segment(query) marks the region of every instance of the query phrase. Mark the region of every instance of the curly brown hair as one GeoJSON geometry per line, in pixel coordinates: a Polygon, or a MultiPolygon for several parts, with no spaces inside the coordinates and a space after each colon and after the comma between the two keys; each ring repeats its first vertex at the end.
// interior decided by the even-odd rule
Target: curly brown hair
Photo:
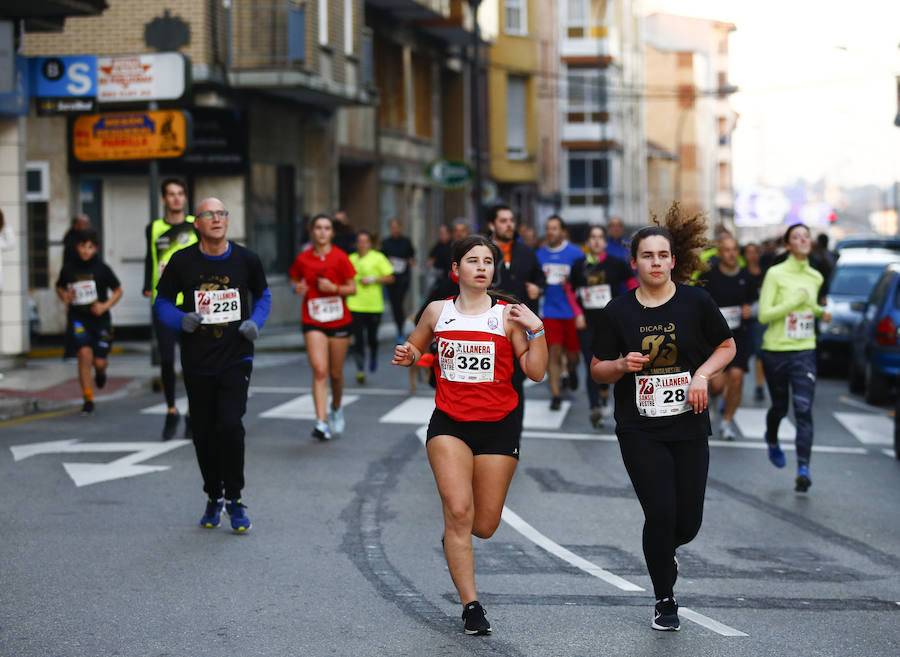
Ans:
{"type": "Polygon", "coordinates": [[[672,281],[685,283],[690,281],[695,271],[705,272],[709,267],[700,257],[700,251],[708,247],[713,243],[705,237],[708,227],[705,216],[699,212],[689,215],[682,208],[679,202],[673,201],[667,210],[662,224],[657,216],[651,212],[652,225],[641,229],[634,234],[631,240],[631,257],[636,260],[640,241],[647,237],[658,235],[668,239],[675,266],[672,272],[672,281]]]}

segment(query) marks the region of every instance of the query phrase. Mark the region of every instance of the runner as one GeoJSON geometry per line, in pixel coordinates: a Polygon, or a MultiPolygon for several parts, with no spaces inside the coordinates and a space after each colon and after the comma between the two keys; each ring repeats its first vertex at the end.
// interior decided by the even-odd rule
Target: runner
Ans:
{"type": "Polygon", "coordinates": [[[751,353],[754,357],[754,372],[755,376],[754,401],[759,402],[766,401],[763,390],[764,382],[764,373],[761,358],[761,351],[762,338],[765,327],[758,320],[758,300],[765,271],[761,265],[761,255],[759,247],[756,243],[748,243],[742,249],[746,264],[746,269],[752,280],[757,300],[751,307],[751,317],[746,330],[750,346],[751,353]]]}
{"type": "Polygon", "coordinates": [[[415,262],[415,251],[409,238],[402,234],[399,221],[393,219],[389,224],[389,237],[382,239],[381,251],[389,260],[394,270],[394,282],[387,286],[388,296],[397,330],[396,344],[404,343],[404,326],[406,319],[404,306],[405,298],[411,283],[411,268],[415,262]]]}
{"type": "Polygon", "coordinates": [[[91,384],[91,369],[94,368],[94,382],[99,390],[104,387],[107,379],[107,358],[112,344],[112,330],[109,309],[119,301],[123,293],[119,280],[109,266],[98,257],[99,241],[96,231],[88,230],[79,233],[76,242],[78,259],[64,264],[55,285],[58,298],[67,306],[67,323],[65,345],[65,358],[78,357],[78,376],[83,396],[82,415],[88,416],[94,413],[93,388],[91,384]]]}
{"type": "Polygon", "coordinates": [[[678,630],[680,626],[673,588],[677,577],[676,549],[692,540],[700,530],[709,460],[708,380],[733,359],[736,349],[727,324],[707,291],[684,284],[700,264],[697,251],[705,242],[706,225],[700,216],[685,217],[676,202],[668,211],[664,228],[658,225],[643,228],[631,238],[632,266],[637,271],[638,289],[613,299],[599,315],[597,352],[590,368],[596,382],[614,383],[616,431],[622,457],[644,512],[643,550],[657,601],[652,626],[656,630],[678,630]]]}
{"type": "Polygon", "coordinates": [[[311,435],[321,440],[330,440],[333,434],[343,434],[345,421],[341,405],[343,388],[343,367],[348,347],[352,318],[344,299],[356,293],[355,270],[345,252],[333,245],[333,222],[328,214],[319,214],[314,217],[309,228],[312,245],[297,256],[288,273],[294,293],[302,298],[302,326],[308,355],[313,372],[313,396],[317,420],[311,435]],[[327,410],[329,378],[332,398],[331,410],[327,410]]]}
{"type": "Polygon", "coordinates": [[[598,326],[598,316],[611,299],[638,286],[629,263],[606,253],[606,228],[597,224],[590,228],[587,242],[588,254],[573,265],[571,279],[572,286],[576,293],[580,311],[575,320],[580,346],[587,370],[587,392],[589,403],[591,424],[595,428],[601,427],[608,400],[608,383],[595,383],[589,373],[598,326]]]}
{"type": "Polygon", "coordinates": [[[809,468],[813,436],[812,411],[817,373],[815,323],[816,316],[830,322],[830,313],[817,304],[817,297],[824,278],[809,263],[811,240],[809,228],[802,224],[794,224],[785,232],[784,241],[789,255],[784,262],[773,266],[766,272],[762,287],[759,306],[759,322],[769,325],[763,336],[762,359],[766,381],[772,405],[767,414],[765,435],[770,460],[778,469],[786,466],[786,458],[778,443],[778,426],[788,410],[789,390],[792,394],[796,426],[797,475],[794,489],[804,493],[812,484],[809,468]]]}
{"type": "Polygon", "coordinates": [[[428,428],[426,448],[442,503],[444,520],[444,551],[451,577],[462,602],[466,634],[491,634],[491,627],[476,596],[471,535],[486,539],[491,537],[499,524],[506,495],[518,461],[520,436],[513,413],[519,400],[511,384],[514,358],[532,380],[539,381],[545,376],[547,349],[541,320],[523,304],[501,302],[486,292],[493,279],[499,253],[487,238],[475,234],[454,245],[452,268],[459,278],[460,294],[453,299],[434,301],[428,306],[409,340],[395,348],[393,365],[413,366],[435,338],[438,344],[436,406],[428,428]]]}
{"type": "Polygon", "coordinates": [[[351,350],[357,365],[357,381],[361,384],[365,383],[365,346],[368,342],[370,356],[369,371],[374,373],[377,368],[378,329],[384,306],[383,285],[392,283],[394,279],[392,265],[381,252],[372,249],[372,235],[366,230],[359,230],[356,237],[356,252],[349,255],[350,261],[356,271],[357,293],[346,298],[347,307],[352,313],[353,344],[351,350]]]}
{"type": "Polygon", "coordinates": [[[181,362],[193,422],[193,440],[208,502],[199,524],[207,529],[220,526],[223,507],[230,517],[232,532],[246,534],[252,527],[241,497],[244,481],[245,430],[241,420],[245,412],[254,351],[253,344],[268,316],[271,297],[260,259],[255,253],[227,239],[228,211],[219,199],[209,198],[198,203],[195,223],[200,239],[198,243],[180,251],[171,258],[159,282],[154,310],[160,320],[173,330],[182,330],[181,362]],[[179,309],[176,299],[184,299],[179,309]]]}
{"type": "Polygon", "coordinates": [[[546,280],[543,314],[549,348],[548,375],[551,394],[550,410],[561,410],[561,373],[567,371],[566,383],[571,390],[577,389],[577,371],[580,347],[575,326],[575,313],[565,289],[574,263],[584,257],[584,253],[565,239],[565,224],[561,217],[551,216],[546,223],[545,230],[548,244],[537,251],[536,255],[542,267],[546,280]]]}
{"type": "Polygon", "coordinates": [[[739,249],[737,241],[727,233],[719,239],[716,263],[699,277],[699,285],[707,290],[717,304],[734,336],[736,347],[736,356],[723,373],[711,378],[709,385],[710,398],[724,395],[724,406],[719,427],[719,436],[725,440],[733,440],[736,436],[736,428],[733,421],[734,415],[741,401],[744,375],[747,371],[752,347],[747,329],[748,324],[752,318],[752,304],[758,299],[752,278],[747,271],[740,266],[738,261],[739,249]]]}
{"type": "MultiPolygon", "coordinates": [[[[185,183],[178,179],[170,178],[164,180],[161,185],[162,198],[165,209],[165,215],[149,224],[146,229],[146,248],[143,292],[144,296],[155,300],[157,287],[161,275],[174,253],[196,243],[197,239],[193,224],[194,217],[186,214],[187,200],[185,183]]],[[[174,438],[179,420],[179,415],[175,403],[175,345],[179,339],[180,331],[171,329],[158,319],[154,313],[153,327],[159,351],[161,380],[167,407],[167,412],[162,433],[163,440],[174,438]]],[[[191,438],[190,411],[185,417],[185,438],[191,438]]],[[[175,302],[180,306],[184,299],[178,298],[175,302]]]]}

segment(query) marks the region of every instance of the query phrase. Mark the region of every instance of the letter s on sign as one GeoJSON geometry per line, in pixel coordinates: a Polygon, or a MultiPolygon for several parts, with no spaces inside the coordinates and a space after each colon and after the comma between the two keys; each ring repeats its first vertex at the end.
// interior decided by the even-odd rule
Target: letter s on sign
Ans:
{"type": "Polygon", "coordinates": [[[74,96],[80,96],[89,95],[92,90],[92,80],[89,74],[90,68],[87,63],[81,62],[77,62],[70,65],[67,72],[70,81],[66,86],[67,91],[74,96]]]}

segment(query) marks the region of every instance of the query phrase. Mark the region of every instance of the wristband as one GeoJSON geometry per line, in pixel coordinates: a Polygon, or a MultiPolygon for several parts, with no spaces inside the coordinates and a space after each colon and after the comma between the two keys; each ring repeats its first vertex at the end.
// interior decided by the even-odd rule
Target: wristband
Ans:
{"type": "Polygon", "coordinates": [[[696,373],[696,375],[706,381],[708,381],[708,377],[705,375],[698,373],[696,373]]]}
{"type": "Polygon", "coordinates": [[[537,332],[533,333],[529,331],[525,330],[526,342],[531,340],[545,335],[545,331],[542,326],[537,332]]]}

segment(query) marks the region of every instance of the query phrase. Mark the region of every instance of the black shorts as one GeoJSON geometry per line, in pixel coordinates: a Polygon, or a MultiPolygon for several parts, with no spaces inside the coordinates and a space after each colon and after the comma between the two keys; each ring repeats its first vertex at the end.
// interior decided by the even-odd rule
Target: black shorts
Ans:
{"type": "Polygon", "coordinates": [[[352,331],[352,323],[343,326],[332,328],[325,328],[312,324],[302,324],[302,331],[304,334],[310,331],[316,331],[324,333],[328,338],[350,338],[352,331]]]}
{"type": "Polygon", "coordinates": [[[520,443],[520,422],[516,420],[514,411],[498,421],[458,421],[436,408],[428,426],[426,442],[437,435],[449,435],[461,439],[472,451],[473,455],[490,454],[498,454],[511,456],[518,459],[520,443]]]}
{"type": "Polygon", "coordinates": [[[113,333],[109,319],[100,319],[89,321],[82,321],[70,318],[67,323],[64,358],[74,358],[82,347],[89,347],[93,350],[93,358],[107,358],[113,342],[113,333]]]}
{"type": "Polygon", "coordinates": [[[726,366],[726,370],[736,367],[741,369],[747,373],[749,359],[752,354],[752,347],[749,336],[745,332],[735,333],[734,337],[736,345],[736,354],[733,360],[726,366]]]}

